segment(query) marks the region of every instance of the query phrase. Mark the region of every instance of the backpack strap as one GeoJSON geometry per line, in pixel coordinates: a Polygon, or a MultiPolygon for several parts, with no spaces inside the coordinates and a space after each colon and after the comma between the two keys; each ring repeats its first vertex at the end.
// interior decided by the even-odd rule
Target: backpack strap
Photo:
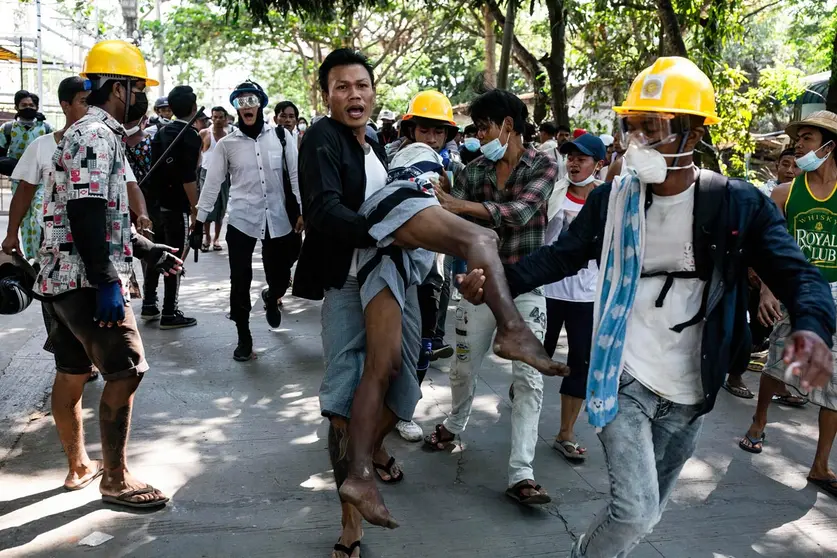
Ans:
{"type": "Polygon", "coordinates": [[[285,133],[285,128],[281,126],[276,126],[275,132],[282,146],[283,168],[282,167],[283,187],[285,195],[285,207],[287,215],[292,227],[294,227],[296,222],[300,215],[300,207],[293,192],[287,162],[287,147],[285,133]]]}
{"type": "Polygon", "coordinates": [[[700,169],[698,181],[695,194],[693,236],[695,260],[695,266],[701,279],[708,281],[711,277],[713,268],[712,253],[723,254],[725,249],[725,226],[718,227],[715,223],[720,213],[726,210],[727,204],[728,177],[707,169],[700,169]]]}

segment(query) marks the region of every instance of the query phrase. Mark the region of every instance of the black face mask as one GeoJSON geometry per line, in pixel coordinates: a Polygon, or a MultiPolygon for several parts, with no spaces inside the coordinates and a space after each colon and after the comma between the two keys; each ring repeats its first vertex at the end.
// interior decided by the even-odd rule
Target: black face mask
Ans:
{"type": "Polygon", "coordinates": [[[148,110],[148,100],[145,92],[134,92],[135,101],[129,108],[127,114],[127,122],[133,122],[138,120],[145,116],[148,110]]]}
{"type": "Polygon", "coordinates": [[[247,125],[239,113],[239,118],[238,127],[245,135],[255,140],[256,140],[259,135],[262,131],[264,126],[264,120],[263,111],[259,109],[256,115],[256,119],[255,123],[251,125],[247,125]]]}
{"type": "Polygon", "coordinates": [[[17,117],[22,120],[32,121],[36,119],[38,112],[36,108],[27,107],[29,108],[23,108],[17,111],[17,117]]]}

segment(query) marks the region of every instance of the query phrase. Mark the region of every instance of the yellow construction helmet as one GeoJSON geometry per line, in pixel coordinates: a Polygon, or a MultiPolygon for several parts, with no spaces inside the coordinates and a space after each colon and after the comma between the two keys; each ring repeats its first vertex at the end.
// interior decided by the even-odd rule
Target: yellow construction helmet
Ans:
{"type": "Polygon", "coordinates": [[[145,59],[139,49],[134,45],[121,40],[106,40],[95,44],[88,53],[85,59],[83,69],[80,75],[86,78],[90,75],[123,76],[130,77],[140,80],[144,80],[149,87],[159,85],[158,81],[148,77],[145,59]]]}
{"type": "Polygon", "coordinates": [[[407,112],[403,118],[406,121],[415,118],[419,118],[444,122],[447,126],[458,126],[454,120],[452,106],[449,99],[443,94],[437,91],[431,90],[421,92],[414,97],[411,101],[407,112]]]}
{"type": "Polygon", "coordinates": [[[706,125],[718,124],[720,120],[716,113],[714,89],[710,80],[692,61],[681,57],[660,57],[652,65],[641,72],[633,82],[623,105],[612,108],[618,114],[645,112],[684,114],[702,116],[706,125]]]}

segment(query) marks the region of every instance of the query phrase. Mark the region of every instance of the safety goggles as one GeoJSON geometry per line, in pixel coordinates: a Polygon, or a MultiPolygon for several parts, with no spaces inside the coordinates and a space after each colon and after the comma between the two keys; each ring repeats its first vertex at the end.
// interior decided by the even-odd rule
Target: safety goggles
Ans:
{"type": "Polygon", "coordinates": [[[234,99],[232,104],[236,110],[240,109],[251,108],[261,108],[261,99],[257,95],[253,94],[239,96],[234,99]]]}
{"type": "Polygon", "coordinates": [[[622,146],[626,147],[631,143],[641,146],[655,147],[676,141],[679,135],[689,130],[689,122],[688,117],[664,113],[648,112],[634,112],[619,114],[619,136],[622,146]]]}

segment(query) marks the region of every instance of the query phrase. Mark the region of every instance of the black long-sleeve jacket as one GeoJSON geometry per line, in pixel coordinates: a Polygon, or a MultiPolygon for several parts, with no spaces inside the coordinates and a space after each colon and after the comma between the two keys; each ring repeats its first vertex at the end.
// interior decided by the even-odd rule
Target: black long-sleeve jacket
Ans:
{"type": "MultiPolygon", "coordinates": [[[[293,289],[294,296],[314,300],[323,299],[325,289],[342,287],[348,275],[354,250],[374,246],[374,240],[369,236],[366,218],[356,213],[366,198],[365,154],[352,129],[330,118],[319,119],[304,135],[299,154],[299,177],[306,234],[297,266],[293,289]]],[[[366,141],[386,169],[386,151],[376,142],[367,137],[366,141]]]]}

